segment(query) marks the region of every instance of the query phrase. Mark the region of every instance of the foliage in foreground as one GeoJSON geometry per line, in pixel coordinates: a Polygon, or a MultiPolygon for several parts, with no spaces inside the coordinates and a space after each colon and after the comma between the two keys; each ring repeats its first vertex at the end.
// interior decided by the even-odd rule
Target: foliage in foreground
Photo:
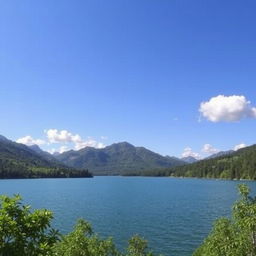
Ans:
{"type": "MultiPolygon", "coordinates": [[[[79,220],[73,231],[66,235],[61,235],[58,231],[51,228],[52,213],[46,209],[31,211],[30,207],[22,204],[19,195],[13,197],[1,196],[0,199],[0,256],[153,256],[154,254],[148,250],[147,242],[136,235],[130,239],[128,247],[125,252],[118,251],[111,238],[103,239],[99,238],[93,231],[89,223],[83,220],[79,220]]],[[[222,218],[216,221],[212,231],[199,248],[194,252],[193,256],[256,256],[256,197],[249,196],[250,190],[246,185],[239,185],[239,191],[242,198],[234,204],[233,208],[232,219],[222,218]]]]}
{"type": "Polygon", "coordinates": [[[239,187],[239,192],[241,196],[241,200],[235,203],[233,207],[232,217],[231,219],[223,218],[217,220],[211,232],[200,247],[196,250],[193,256],[255,256],[256,254],[256,197],[249,197],[250,189],[245,185],[241,184],[239,187]]]}
{"type": "Polygon", "coordinates": [[[50,252],[53,245],[57,242],[59,235],[57,231],[50,228],[50,222],[53,217],[52,213],[47,210],[37,210],[33,212],[30,211],[30,207],[21,204],[20,201],[21,200],[20,196],[16,196],[12,198],[5,196],[1,196],[0,211],[0,255],[11,255],[15,256],[32,255],[46,255],[50,252]]]}
{"type": "Polygon", "coordinates": [[[0,199],[0,256],[153,256],[153,253],[149,252],[147,246],[147,242],[138,236],[135,236],[130,239],[128,247],[125,253],[119,252],[115,246],[111,238],[105,239],[101,239],[93,233],[92,229],[89,223],[83,220],[79,220],[73,231],[67,235],[62,235],[56,230],[52,229],[50,223],[53,217],[52,213],[46,209],[31,211],[30,207],[22,204],[20,196],[17,195],[13,197],[1,196],[0,199]]]}

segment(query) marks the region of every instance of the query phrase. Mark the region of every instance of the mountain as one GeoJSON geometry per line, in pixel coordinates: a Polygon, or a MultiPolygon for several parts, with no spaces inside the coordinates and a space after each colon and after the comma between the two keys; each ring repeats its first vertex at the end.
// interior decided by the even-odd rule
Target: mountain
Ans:
{"type": "Polygon", "coordinates": [[[77,168],[83,168],[88,169],[95,175],[123,175],[131,172],[135,174],[140,171],[146,170],[166,168],[179,165],[183,165],[185,161],[182,161],[176,158],[166,157],[162,156],[147,149],[143,147],[136,147],[126,142],[122,142],[113,144],[102,149],[98,149],[90,147],[84,148],[78,151],[71,150],[63,153],[56,156],[55,155],[56,159],[69,166],[77,168]]]}
{"type": "Polygon", "coordinates": [[[230,150],[226,151],[221,151],[210,156],[205,158],[206,159],[210,159],[223,156],[229,155],[235,152],[234,150],[230,150]]]}
{"type": "MultiPolygon", "coordinates": [[[[39,154],[43,153],[43,154],[48,152],[43,151],[38,145],[34,144],[35,145],[28,146],[28,147],[39,154]]],[[[48,154],[50,155],[49,152],[48,154]]]]}
{"type": "Polygon", "coordinates": [[[2,136],[0,136],[0,178],[28,178],[51,177],[82,177],[91,176],[87,170],[83,171],[82,170],[78,171],[73,168],[68,167],[61,163],[60,163],[55,159],[52,161],[44,157],[36,152],[32,149],[22,144],[16,143],[9,140],[2,136]]]}
{"type": "Polygon", "coordinates": [[[9,141],[7,138],[1,135],[0,136],[0,141],[6,141],[4,142],[9,141]]]}
{"type": "Polygon", "coordinates": [[[256,144],[236,151],[232,153],[226,154],[218,157],[207,159],[202,160],[195,163],[183,166],[175,167],[169,169],[166,175],[188,177],[211,178],[237,179],[245,179],[256,180],[256,144]]]}
{"type": "Polygon", "coordinates": [[[42,150],[38,145],[30,145],[32,146],[27,146],[31,149],[45,159],[51,162],[53,162],[58,165],[61,164],[53,155],[47,152],[42,150]]]}
{"type": "Polygon", "coordinates": [[[194,163],[198,161],[197,159],[191,156],[187,156],[189,157],[185,157],[181,158],[181,160],[187,163],[194,163]]]}

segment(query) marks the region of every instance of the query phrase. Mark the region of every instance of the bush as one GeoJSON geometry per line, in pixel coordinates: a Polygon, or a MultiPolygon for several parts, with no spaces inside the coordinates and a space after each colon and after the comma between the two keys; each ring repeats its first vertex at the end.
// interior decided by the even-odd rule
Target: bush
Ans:
{"type": "Polygon", "coordinates": [[[30,206],[24,205],[21,202],[21,197],[17,195],[13,197],[1,196],[0,199],[0,256],[153,256],[153,253],[149,252],[147,246],[147,242],[138,236],[132,237],[125,253],[122,253],[117,250],[111,238],[105,239],[101,239],[93,233],[93,231],[89,223],[83,220],[79,220],[73,231],[66,235],[62,235],[56,230],[51,227],[51,221],[53,217],[53,213],[45,209],[32,211],[30,210],[30,206]]]}
{"type": "Polygon", "coordinates": [[[217,220],[211,232],[200,247],[195,251],[194,256],[256,256],[256,197],[249,197],[250,189],[245,185],[241,184],[238,188],[241,196],[240,200],[234,204],[231,219],[223,218],[217,220]]]}
{"type": "Polygon", "coordinates": [[[0,255],[21,256],[31,256],[50,255],[52,251],[52,248],[59,238],[58,232],[50,227],[50,222],[53,217],[52,213],[47,210],[36,210],[32,213],[29,206],[25,206],[20,203],[21,197],[17,195],[12,198],[5,196],[0,196],[0,255]]]}

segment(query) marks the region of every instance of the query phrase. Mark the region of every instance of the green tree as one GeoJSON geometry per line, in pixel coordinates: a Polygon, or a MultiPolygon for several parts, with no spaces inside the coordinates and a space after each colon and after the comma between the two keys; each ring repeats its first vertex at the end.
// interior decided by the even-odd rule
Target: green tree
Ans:
{"type": "Polygon", "coordinates": [[[250,189],[245,184],[240,184],[238,187],[241,198],[239,201],[234,204],[231,219],[223,218],[217,220],[211,232],[200,247],[194,252],[193,256],[256,256],[256,197],[249,197],[250,189]]]}
{"type": "Polygon", "coordinates": [[[152,252],[148,252],[148,246],[147,241],[143,239],[137,235],[134,235],[129,241],[129,245],[127,251],[127,256],[153,256],[153,254],[152,252]]]}
{"type": "Polygon", "coordinates": [[[30,206],[24,205],[21,204],[21,197],[17,195],[11,198],[6,196],[0,196],[0,255],[21,256],[30,256],[51,255],[52,247],[58,239],[59,235],[57,231],[50,228],[50,222],[53,217],[52,213],[47,210],[36,210],[33,212],[30,211],[30,206]]]}
{"type": "Polygon", "coordinates": [[[20,195],[13,196],[15,197],[0,196],[0,256],[152,256],[154,255],[148,251],[147,242],[138,236],[135,236],[130,239],[128,248],[125,253],[122,253],[117,250],[111,238],[101,239],[94,233],[89,223],[83,220],[79,220],[73,231],[66,235],[60,235],[56,230],[52,229],[50,223],[53,217],[52,211],[44,210],[36,210],[32,212],[29,206],[22,204],[20,195]]]}
{"type": "Polygon", "coordinates": [[[61,241],[56,244],[54,250],[54,255],[63,256],[116,256],[121,255],[117,251],[113,242],[111,238],[105,240],[101,240],[98,236],[94,234],[91,227],[89,223],[83,220],[79,220],[73,231],[67,235],[62,237],[61,241]]]}
{"type": "Polygon", "coordinates": [[[83,220],[79,220],[75,227],[73,231],[67,235],[62,237],[61,241],[56,244],[54,250],[54,255],[59,256],[154,256],[153,253],[148,251],[147,241],[136,235],[129,240],[129,244],[126,253],[122,253],[117,250],[111,238],[108,238],[104,240],[100,239],[97,235],[94,234],[92,229],[89,223],[83,220]]]}

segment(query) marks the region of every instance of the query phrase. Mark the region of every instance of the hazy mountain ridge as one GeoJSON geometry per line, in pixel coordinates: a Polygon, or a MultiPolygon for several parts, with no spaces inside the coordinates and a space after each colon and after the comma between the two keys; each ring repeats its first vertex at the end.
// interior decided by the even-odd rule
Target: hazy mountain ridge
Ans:
{"type": "Polygon", "coordinates": [[[63,164],[57,160],[54,156],[54,155],[51,154],[47,152],[42,150],[38,145],[32,145],[27,147],[29,148],[39,155],[40,156],[48,161],[57,165],[62,165],[63,167],[63,164]]]}
{"type": "Polygon", "coordinates": [[[188,157],[182,157],[181,160],[187,162],[185,163],[190,163],[188,164],[196,162],[199,160],[191,156],[186,156],[188,157]]]}
{"type": "Polygon", "coordinates": [[[229,150],[225,151],[221,151],[212,155],[209,156],[203,159],[207,160],[205,159],[210,159],[219,157],[229,155],[234,153],[236,151],[232,150],[229,150]]]}

